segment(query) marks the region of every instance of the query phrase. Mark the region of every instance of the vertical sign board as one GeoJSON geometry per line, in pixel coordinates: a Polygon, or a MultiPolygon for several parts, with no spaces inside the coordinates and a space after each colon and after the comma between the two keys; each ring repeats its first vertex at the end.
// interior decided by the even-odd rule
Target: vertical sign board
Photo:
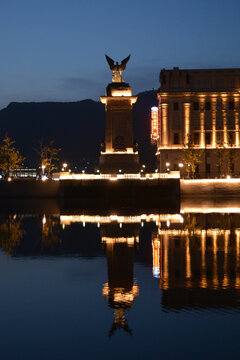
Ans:
{"type": "Polygon", "coordinates": [[[158,137],[159,139],[158,122],[158,108],[156,107],[152,107],[151,110],[151,138],[153,142],[157,141],[158,137]]]}

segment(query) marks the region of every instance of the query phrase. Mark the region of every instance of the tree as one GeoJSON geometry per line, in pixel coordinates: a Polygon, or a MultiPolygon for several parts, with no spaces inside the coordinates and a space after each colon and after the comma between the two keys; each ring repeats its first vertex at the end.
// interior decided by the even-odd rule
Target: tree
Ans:
{"type": "Polygon", "coordinates": [[[217,159],[216,164],[217,169],[218,167],[219,176],[221,176],[223,171],[224,166],[226,163],[227,150],[223,143],[219,143],[214,151],[216,155],[217,159]]]}
{"type": "Polygon", "coordinates": [[[230,143],[229,147],[225,150],[227,150],[226,158],[226,162],[228,174],[232,174],[233,171],[234,161],[237,157],[237,153],[236,150],[231,143],[230,143]]]}
{"type": "Polygon", "coordinates": [[[61,150],[60,148],[56,148],[52,145],[54,145],[54,141],[52,139],[47,145],[43,145],[43,142],[39,140],[40,150],[36,152],[38,152],[40,156],[41,166],[42,169],[45,169],[48,176],[49,177],[50,177],[52,170],[53,172],[56,168],[57,170],[56,163],[59,160],[58,155],[58,154],[61,150]]]}
{"type": "Polygon", "coordinates": [[[3,143],[0,147],[0,167],[3,171],[4,172],[4,176],[6,179],[10,176],[9,175],[10,170],[14,170],[20,168],[22,164],[25,159],[20,153],[19,150],[14,147],[15,141],[16,140],[11,140],[11,138],[6,134],[3,140],[3,143]]]}
{"type": "Polygon", "coordinates": [[[182,150],[183,154],[183,156],[182,161],[186,164],[187,168],[188,177],[190,177],[190,173],[192,176],[193,179],[195,177],[196,169],[197,165],[203,161],[201,159],[203,151],[194,147],[194,144],[192,138],[190,134],[188,134],[187,137],[187,142],[188,143],[184,144],[184,149],[182,150]]]}

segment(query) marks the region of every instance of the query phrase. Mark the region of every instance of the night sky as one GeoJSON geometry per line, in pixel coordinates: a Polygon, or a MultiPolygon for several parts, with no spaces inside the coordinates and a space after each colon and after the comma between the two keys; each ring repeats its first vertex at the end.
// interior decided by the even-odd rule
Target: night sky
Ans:
{"type": "Polygon", "coordinates": [[[107,83],[111,81],[111,74],[104,57],[105,53],[114,59],[120,61],[130,53],[132,56],[123,77],[132,87],[134,93],[159,87],[158,76],[161,68],[171,68],[175,66],[188,68],[239,67],[240,53],[239,39],[240,29],[240,0],[234,0],[182,0],[170,0],[166,1],[154,0],[143,1],[139,0],[123,0],[119,1],[101,0],[0,0],[0,44],[1,48],[0,65],[0,109],[12,101],[74,101],[88,98],[97,99],[104,94],[107,83]]]}

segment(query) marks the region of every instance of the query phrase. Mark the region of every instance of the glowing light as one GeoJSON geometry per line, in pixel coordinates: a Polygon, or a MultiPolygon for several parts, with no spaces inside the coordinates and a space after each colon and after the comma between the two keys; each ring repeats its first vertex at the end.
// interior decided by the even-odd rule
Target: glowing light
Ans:
{"type": "Polygon", "coordinates": [[[231,176],[229,175],[225,178],[230,179],[231,179],[231,176]]]}
{"type": "Polygon", "coordinates": [[[182,168],[183,167],[183,163],[179,163],[179,167],[182,168]]]}
{"type": "Polygon", "coordinates": [[[170,165],[170,163],[168,162],[166,162],[166,167],[169,167],[170,165]]]}
{"type": "Polygon", "coordinates": [[[48,179],[46,175],[43,175],[41,179],[42,181],[46,181],[48,179]]]}
{"type": "Polygon", "coordinates": [[[151,110],[151,136],[152,140],[156,141],[159,137],[158,128],[158,108],[156,107],[152,107],[151,110]]]}
{"type": "Polygon", "coordinates": [[[45,225],[46,223],[46,216],[44,215],[42,219],[42,224],[45,225]]]}
{"type": "Polygon", "coordinates": [[[8,177],[8,180],[9,182],[12,181],[11,177],[8,177]]]}

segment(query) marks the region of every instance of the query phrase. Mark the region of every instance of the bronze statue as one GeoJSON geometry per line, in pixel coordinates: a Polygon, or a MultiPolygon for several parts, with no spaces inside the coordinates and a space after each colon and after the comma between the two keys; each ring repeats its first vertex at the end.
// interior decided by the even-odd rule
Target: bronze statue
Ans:
{"type": "Polygon", "coordinates": [[[120,63],[119,65],[117,61],[115,65],[114,60],[111,59],[111,58],[106,55],[105,56],[107,61],[109,65],[109,66],[113,73],[112,78],[112,82],[117,82],[119,83],[124,82],[123,77],[122,79],[121,73],[125,70],[127,62],[129,61],[131,55],[130,55],[121,61],[121,65],[120,63]]]}

